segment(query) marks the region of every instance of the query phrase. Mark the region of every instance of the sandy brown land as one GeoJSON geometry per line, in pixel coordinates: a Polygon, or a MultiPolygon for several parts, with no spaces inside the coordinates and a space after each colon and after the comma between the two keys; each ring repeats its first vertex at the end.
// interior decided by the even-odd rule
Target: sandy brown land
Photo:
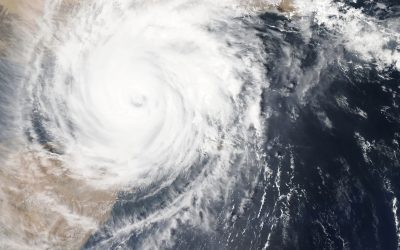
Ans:
{"type": "Polygon", "coordinates": [[[0,0],[0,5],[4,7],[6,7],[5,8],[9,14],[13,14],[27,21],[33,21],[37,16],[43,14],[44,2],[43,0],[28,0],[30,1],[22,0],[0,0]]]}
{"type": "Polygon", "coordinates": [[[280,3],[281,4],[277,6],[277,9],[282,12],[291,12],[295,11],[295,10],[292,0],[284,0],[280,3]]]}
{"type": "MultiPolygon", "coordinates": [[[[45,5],[46,0],[0,0],[0,5],[4,6],[10,13],[16,14],[23,18],[27,18],[28,17],[33,18],[38,17],[35,15],[39,14],[43,13],[43,12],[45,5]]],[[[79,0],[62,0],[62,5],[75,4],[79,3],[79,0]]]]}
{"type": "Polygon", "coordinates": [[[4,237],[10,236],[13,241],[28,245],[35,249],[39,249],[45,246],[51,249],[79,249],[94,230],[108,218],[112,207],[116,199],[116,192],[105,190],[97,189],[88,185],[83,181],[72,177],[60,161],[41,156],[34,152],[22,152],[12,156],[7,166],[0,170],[0,249],[19,249],[20,247],[8,244],[4,237]]]}
{"type": "MultiPolygon", "coordinates": [[[[30,1],[22,0],[0,0],[0,4],[8,9],[12,13],[18,14],[19,16],[30,19],[35,18],[35,15],[42,13],[44,6],[45,0],[28,0],[30,1]]],[[[276,8],[282,12],[289,12],[294,11],[293,3],[292,0],[282,0],[280,4],[276,6],[272,6],[264,0],[240,0],[243,5],[247,5],[253,8],[263,9],[267,9],[276,8]]],[[[64,0],[63,3],[68,5],[73,4],[77,4],[81,0],[64,0]]]]}
{"type": "Polygon", "coordinates": [[[251,9],[258,11],[264,11],[277,10],[280,12],[293,12],[295,9],[292,0],[282,0],[278,5],[274,5],[268,4],[268,2],[264,0],[241,0],[241,3],[245,6],[251,9]]]}
{"type": "MultiPolygon", "coordinates": [[[[46,4],[46,0],[0,0],[0,56],[5,55],[8,60],[20,63],[25,63],[21,57],[33,44],[28,42],[22,46],[17,42],[21,39],[24,40],[32,38],[25,38],[26,35],[30,33],[34,34],[40,29],[40,25],[43,20],[46,4]],[[7,37],[3,35],[7,33],[7,37]]],[[[71,7],[78,7],[79,0],[62,0],[57,16],[57,21],[67,20],[67,16],[74,14],[71,7]]],[[[47,3],[51,3],[53,1],[47,1],[47,3]]]]}
{"type": "MultiPolygon", "coordinates": [[[[35,151],[13,153],[6,165],[0,167],[0,249],[46,249],[79,249],[84,243],[93,231],[109,217],[111,209],[117,198],[117,191],[97,189],[72,176],[61,162],[53,158],[44,156],[35,151]]],[[[7,14],[14,15],[19,18],[34,33],[35,25],[44,13],[44,0],[0,0],[0,5],[5,7],[7,14]]],[[[261,0],[249,0],[244,3],[249,7],[263,10],[273,8],[261,0]]],[[[284,0],[280,5],[272,7],[280,11],[289,12],[294,10],[290,0],[284,0]]],[[[77,4],[80,0],[64,0],[64,6],[71,6],[77,4]]],[[[0,35],[0,52],[8,48],[7,41],[3,41],[0,35]]]]}

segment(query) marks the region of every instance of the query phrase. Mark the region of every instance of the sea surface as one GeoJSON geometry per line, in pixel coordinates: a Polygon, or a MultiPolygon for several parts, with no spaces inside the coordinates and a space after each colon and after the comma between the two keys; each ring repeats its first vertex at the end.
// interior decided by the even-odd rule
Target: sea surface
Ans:
{"type": "Polygon", "coordinates": [[[400,3],[396,1],[295,0],[279,6],[279,1],[249,2],[226,0],[119,1],[94,0],[83,3],[68,1],[43,2],[43,7],[27,17],[3,8],[0,12],[0,145],[1,152],[0,183],[0,249],[291,249],[369,249],[400,250],[400,3]]]}

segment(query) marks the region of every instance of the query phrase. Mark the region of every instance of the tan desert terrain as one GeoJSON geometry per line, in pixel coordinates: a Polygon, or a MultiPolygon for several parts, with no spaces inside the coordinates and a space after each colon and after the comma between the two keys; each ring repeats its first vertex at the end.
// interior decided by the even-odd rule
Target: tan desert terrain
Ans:
{"type": "Polygon", "coordinates": [[[15,242],[24,242],[31,246],[48,247],[52,249],[79,249],[95,229],[107,219],[116,198],[116,193],[108,190],[103,190],[88,186],[85,182],[71,177],[70,173],[63,167],[61,161],[41,156],[34,152],[22,152],[12,156],[5,170],[0,170],[0,208],[2,216],[0,218],[0,249],[15,249],[2,239],[5,235],[16,235],[20,240],[15,242]]]}
{"type": "MultiPolygon", "coordinates": [[[[109,216],[113,205],[117,198],[117,190],[105,190],[97,189],[72,176],[62,162],[53,157],[32,151],[22,151],[13,153],[0,169],[0,249],[79,249],[87,239],[109,216]]],[[[4,7],[5,14],[17,17],[24,24],[33,30],[37,21],[44,13],[44,0],[0,0],[0,5],[4,7]]],[[[257,9],[270,9],[271,7],[261,0],[248,0],[245,4],[257,9]]],[[[273,7],[280,11],[290,12],[294,10],[290,0],[283,0],[280,5],[273,7]]],[[[0,52],[8,49],[8,42],[0,37],[0,52]]],[[[63,0],[64,7],[77,4],[80,0],[63,0]]]]}
{"type": "Polygon", "coordinates": [[[267,3],[267,1],[263,0],[241,0],[241,3],[245,6],[251,9],[261,11],[273,10],[275,9],[279,11],[280,12],[292,12],[295,10],[293,5],[292,0],[283,0],[277,5],[272,5],[267,3]]]}

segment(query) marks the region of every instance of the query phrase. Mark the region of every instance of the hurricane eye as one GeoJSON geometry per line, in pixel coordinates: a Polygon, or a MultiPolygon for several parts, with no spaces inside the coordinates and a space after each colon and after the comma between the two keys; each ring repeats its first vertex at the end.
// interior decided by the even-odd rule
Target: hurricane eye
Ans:
{"type": "Polygon", "coordinates": [[[147,105],[147,97],[146,97],[142,95],[137,95],[139,96],[135,96],[131,97],[130,101],[131,105],[135,107],[136,108],[140,108],[147,105]]]}

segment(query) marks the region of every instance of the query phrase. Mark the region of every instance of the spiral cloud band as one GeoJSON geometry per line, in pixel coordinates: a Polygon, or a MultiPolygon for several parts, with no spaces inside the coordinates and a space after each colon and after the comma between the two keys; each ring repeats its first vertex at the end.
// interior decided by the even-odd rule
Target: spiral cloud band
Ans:
{"type": "Polygon", "coordinates": [[[32,104],[34,123],[26,125],[37,142],[54,145],[56,151],[61,151],[71,171],[101,185],[127,184],[146,179],[154,180],[152,176],[173,175],[189,167],[206,155],[212,157],[223,154],[230,154],[240,143],[246,143],[247,131],[250,126],[256,127],[259,122],[257,117],[262,75],[259,44],[255,34],[247,30],[242,21],[226,22],[236,16],[239,10],[232,7],[232,3],[192,3],[185,1],[168,1],[164,3],[137,3],[134,9],[123,9],[105,1],[97,6],[86,6],[67,30],[52,30],[60,27],[45,27],[45,32],[52,35],[62,31],[60,38],[37,46],[43,46],[43,55],[34,55],[35,65],[39,65],[36,78],[32,79],[32,104]],[[90,8],[97,8],[98,15],[94,16],[87,13],[97,11],[90,8]],[[237,29],[243,31],[239,36],[237,29]]]}
{"type": "MultiPolygon", "coordinates": [[[[363,70],[376,68],[376,75],[388,81],[382,71],[399,70],[399,31],[397,15],[381,21],[344,1],[322,0],[81,0],[0,0],[0,55],[0,213],[0,249],[176,249],[189,249],[193,245],[206,249],[228,249],[232,248],[281,246],[279,240],[298,246],[302,236],[312,234],[312,245],[332,230],[317,230],[308,232],[308,226],[326,225],[308,218],[321,215],[313,209],[321,204],[308,200],[314,192],[306,192],[307,188],[321,190],[312,177],[322,177],[322,187],[332,174],[323,174],[324,157],[319,165],[310,160],[323,144],[312,144],[311,136],[320,122],[323,126],[323,141],[331,138],[340,121],[316,105],[320,99],[339,110],[368,120],[369,113],[351,105],[351,100],[325,91],[333,81],[339,85],[365,74],[363,70]],[[293,234],[305,227],[306,234],[293,234]]],[[[355,137],[362,146],[365,160],[374,143],[362,138],[360,131],[355,130],[355,137]]],[[[381,13],[392,10],[381,4],[374,7],[381,13]]],[[[398,213],[397,198],[391,202],[394,216],[398,213]]],[[[400,225],[395,217],[396,233],[400,225]]]]}
{"type": "MultiPolygon", "coordinates": [[[[32,201],[25,209],[27,218],[23,224],[10,230],[28,244],[40,248],[79,248],[98,227],[106,221],[118,194],[134,194],[139,199],[151,199],[159,196],[161,204],[147,209],[145,215],[138,210],[128,219],[122,219],[119,226],[109,226],[114,238],[123,243],[131,230],[149,230],[159,222],[157,242],[144,242],[142,248],[146,245],[158,248],[162,242],[169,238],[168,232],[176,226],[176,219],[195,225],[200,213],[204,230],[211,230],[214,218],[207,204],[213,200],[228,200],[236,186],[243,186],[241,197],[246,196],[255,182],[262,159],[260,148],[262,135],[260,116],[261,88],[266,87],[263,48],[255,30],[249,28],[256,21],[239,1],[103,1],[82,2],[63,1],[45,1],[41,15],[33,24],[15,26],[15,34],[33,43],[17,52],[18,60],[29,66],[23,69],[16,113],[23,114],[14,120],[20,145],[7,164],[9,173],[20,172],[12,177],[29,191],[1,194],[9,199],[28,199],[32,201]],[[43,225],[39,231],[36,225],[43,225]]],[[[11,239],[3,246],[20,249],[26,245],[12,245],[20,239],[11,239]]],[[[14,215],[11,201],[2,211],[14,215]]],[[[105,240],[101,244],[106,250],[114,240],[105,240]]]]}

